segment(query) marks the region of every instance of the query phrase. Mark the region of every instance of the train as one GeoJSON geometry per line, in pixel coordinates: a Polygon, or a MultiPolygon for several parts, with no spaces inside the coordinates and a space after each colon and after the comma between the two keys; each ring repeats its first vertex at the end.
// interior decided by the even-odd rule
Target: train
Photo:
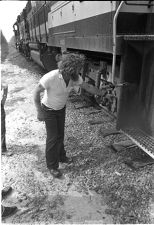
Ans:
{"type": "Polygon", "coordinates": [[[85,55],[86,61],[83,71],[83,80],[101,89],[106,86],[110,87],[103,97],[95,96],[94,97],[99,106],[105,109],[117,117],[116,127],[127,135],[145,151],[154,158],[154,1],[28,1],[25,7],[17,19],[13,26],[16,48],[28,58],[33,60],[47,71],[53,70],[57,68],[57,63],[62,55],[71,52],[77,53],[85,55]]]}

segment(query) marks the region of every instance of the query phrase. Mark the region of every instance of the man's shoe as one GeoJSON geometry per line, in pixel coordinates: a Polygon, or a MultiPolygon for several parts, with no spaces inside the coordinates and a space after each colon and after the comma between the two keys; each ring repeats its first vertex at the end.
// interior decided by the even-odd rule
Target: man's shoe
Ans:
{"type": "Polygon", "coordinates": [[[70,164],[73,162],[72,158],[65,157],[65,158],[60,160],[61,163],[65,163],[70,164]]]}
{"type": "Polygon", "coordinates": [[[14,154],[12,152],[4,151],[2,151],[2,155],[7,156],[12,156],[14,154]]]}
{"type": "Polygon", "coordinates": [[[10,186],[6,187],[2,190],[2,200],[8,196],[12,191],[12,187],[10,186]]]}
{"type": "Polygon", "coordinates": [[[8,207],[2,206],[2,219],[4,219],[8,217],[14,215],[12,214],[16,213],[18,208],[16,206],[12,207],[8,207]]]}
{"type": "Polygon", "coordinates": [[[51,175],[55,178],[59,178],[62,177],[62,172],[61,174],[60,170],[56,169],[50,169],[50,171],[51,175]]]}

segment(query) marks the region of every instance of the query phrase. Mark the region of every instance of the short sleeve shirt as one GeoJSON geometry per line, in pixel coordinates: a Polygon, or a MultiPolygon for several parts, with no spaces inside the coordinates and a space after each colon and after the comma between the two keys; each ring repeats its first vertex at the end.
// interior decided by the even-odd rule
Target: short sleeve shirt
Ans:
{"type": "Polygon", "coordinates": [[[48,107],[55,110],[59,110],[63,108],[66,104],[70,91],[73,89],[77,90],[82,83],[83,81],[81,76],[80,75],[78,81],[74,82],[75,81],[70,80],[68,85],[66,88],[66,84],[61,74],[58,69],[56,70],[50,71],[50,72],[46,74],[40,79],[40,83],[45,89],[44,95],[42,101],[43,104],[48,107]]]}

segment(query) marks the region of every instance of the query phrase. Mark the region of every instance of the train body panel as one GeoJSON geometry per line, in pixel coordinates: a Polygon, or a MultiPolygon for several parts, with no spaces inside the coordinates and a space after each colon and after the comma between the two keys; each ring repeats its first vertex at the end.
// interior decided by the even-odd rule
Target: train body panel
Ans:
{"type": "Polygon", "coordinates": [[[76,1],[60,1],[55,4],[51,6],[51,10],[49,14],[52,18],[52,22],[53,21],[49,28],[53,27],[57,27],[57,26],[66,24],[77,21],[82,20],[110,12],[115,10],[115,2],[105,1],[82,1],[84,2],[76,1]]]}
{"type": "Polygon", "coordinates": [[[76,1],[60,1],[51,7],[51,10],[48,16],[50,22],[48,27],[49,31],[49,45],[62,47],[63,48],[70,48],[93,51],[99,51],[112,52],[112,39],[111,35],[112,25],[112,14],[115,9],[115,2],[111,3],[110,1],[82,1],[84,2],[76,1]]]}
{"type": "Polygon", "coordinates": [[[95,51],[112,53],[112,37],[110,32],[109,31],[111,28],[111,24],[109,28],[105,25],[107,20],[111,21],[111,13],[107,13],[102,15],[86,19],[73,22],[68,24],[62,25],[57,27],[49,28],[49,45],[58,46],[62,47],[65,46],[68,48],[82,49],[91,51],[95,51]],[[91,26],[89,25],[92,24],[91,26]]]}

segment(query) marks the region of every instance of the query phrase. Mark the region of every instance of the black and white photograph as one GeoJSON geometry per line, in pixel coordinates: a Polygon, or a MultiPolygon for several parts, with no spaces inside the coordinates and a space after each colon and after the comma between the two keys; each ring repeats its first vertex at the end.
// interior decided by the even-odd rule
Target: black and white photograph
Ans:
{"type": "Polygon", "coordinates": [[[1,224],[37,224],[41,225],[58,224],[154,224],[154,1],[149,0],[145,1],[10,1],[0,1],[0,29],[1,113],[1,224]]]}

